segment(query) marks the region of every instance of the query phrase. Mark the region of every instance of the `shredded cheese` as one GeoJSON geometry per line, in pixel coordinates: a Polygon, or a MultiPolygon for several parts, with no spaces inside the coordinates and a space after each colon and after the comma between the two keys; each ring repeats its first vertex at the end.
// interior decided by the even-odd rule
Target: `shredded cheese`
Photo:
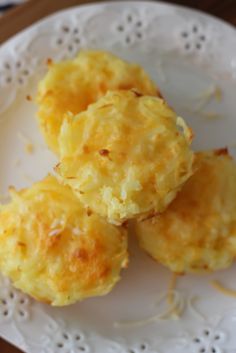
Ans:
{"type": "Polygon", "coordinates": [[[169,285],[168,292],[167,300],[169,305],[172,305],[173,303],[173,293],[175,290],[177,282],[178,275],[176,273],[172,273],[171,278],[169,285]]]}
{"type": "Polygon", "coordinates": [[[72,229],[72,233],[77,236],[81,235],[81,231],[79,227],[76,227],[72,229]]]}
{"type": "Polygon", "coordinates": [[[236,290],[230,289],[223,286],[219,281],[215,280],[213,281],[211,281],[211,285],[217,290],[223,294],[228,296],[236,298],[236,290]]]}
{"type": "Polygon", "coordinates": [[[53,229],[55,230],[51,230],[48,234],[48,236],[52,237],[55,236],[59,235],[61,233],[61,229],[53,229]]]}
{"type": "Polygon", "coordinates": [[[205,120],[212,121],[223,119],[224,117],[223,115],[217,112],[213,111],[205,111],[198,108],[194,108],[192,109],[187,106],[182,106],[182,110],[183,109],[190,114],[197,114],[199,118],[201,118],[205,120]]]}
{"type": "MultiPolygon", "coordinates": [[[[173,297],[173,293],[175,292],[177,283],[177,278],[178,280],[179,275],[175,273],[172,273],[172,275],[170,281],[168,290],[167,301],[170,306],[172,306],[174,302],[173,297]]],[[[172,314],[172,318],[177,319],[179,319],[183,311],[184,307],[183,301],[179,301],[175,307],[173,309],[172,314]]]]}
{"type": "Polygon", "coordinates": [[[166,301],[169,307],[165,311],[150,317],[144,319],[131,321],[126,321],[114,322],[114,328],[121,328],[125,327],[127,328],[140,327],[160,320],[175,319],[173,320],[179,319],[183,312],[185,306],[184,299],[181,295],[176,289],[177,280],[179,275],[175,273],[172,273],[169,286],[167,292],[161,294],[156,304],[158,306],[164,301],[166,301]]]}
{"type": "Polygon", "coordinates": [[[30,139],[21,132],[18,132],[18,138],[23,142],[25,151],[26,152],[30,154],[32,154],[34,151],[34,146],[30,139]]]}
{"type": "Polygon", "coordinates": [[[195,101],[197,101],[197,104],[194,110],[192,111],[195,113],[201,113],[204,108],[213,100],[215,100],[219,102],[222,100],[222,91],[220,87],[214,84],[211,84],[206,91],[203,91],[199,96],[195,98],[195,101]]]}
{"type": "Polygon", "coordinates": [[[197,309],[195,306],[195,302],[200,298],[197,296],[193,296],[188,299],[187,304],[189,311],[191,311],[196,317],[198,319],[205,321],[206,319],[206,317],[202,314],[197,309]]]}
{"type": "Polygon", "coordinates": [[[26,98],[27,101],[32,101],[32,97],[29,95],[27,95],[26,98]]]}
{"type": "Polygon", "coordinates": [[[210,112],[202,112],[200,113],[202,117],[206,119],[207,120],[218,120],[223,118],[224,117],[220,114],[215,112],[208,111],[210,112]]]}
{"type": "Polygon", "coordinates": [[[25,145],[25,150],[28,154],[32,154],[34,151],[34,147],[32,143],[29,143],[25,145]]]}
{"type": "MultiPolygon", "coordinates": [[[[117,328],[125,328],[123,327],[130,328],[139,327],[147,325],[160,320],[165,320],[170,318],[174,310],[176,310],[176,307],[182,307],[181,302],[180,297],[181,299],[180,293],[176,291],[173,291],[173,305],[170,306],[166,311],[144,319],[131,321],[126,321],[114,322],[114,327],[117,328]]],[[[168,293],[162,293],[157,303],[159,305],[162,301],[167,299],[168,295],[168,293]]]]}
{"type": "Polygon", "coordinates": [[[49,236],[51,237],[59,235],[63,230],[64,224],[65,223],[63,219],[55,219],[52,223],[50,227],[51,229],[52,230],[48,233],[48,237],[49,236]]]}
{"type": "Polygon", "coordinates": [[[55,219],[51,225],[51,229],[57,228],[59,226],[64,225],[64,221],[61,219],[55,219]]]}

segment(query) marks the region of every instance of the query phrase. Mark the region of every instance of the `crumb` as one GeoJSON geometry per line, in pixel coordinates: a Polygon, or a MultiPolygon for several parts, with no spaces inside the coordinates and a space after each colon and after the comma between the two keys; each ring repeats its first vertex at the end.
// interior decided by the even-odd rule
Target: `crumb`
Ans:
{"type": "Polygon", "coordinates": [[[32,101],[32,97],[29,95],[27,95],[26,98],[27,101],[32,101]]]}
{"type": "Polygon", "coordinates": [[[87,211],[87,215],[88,217],[92,215],[92,210],[89,208],[87,208],[86,213],[87,211]]]}
{"type": "Polygon", "coordinates": [[[122,223],[122,227],[123,227],[127,229],[129,224],[129,221],[127,220],[122,223]]]}
{"type": "Polygon", "coordinates": [[[85,153],[89,153],[89,147],[86,145],[84,145],[83,148],[83,152],[85,153]]]}
{"type": "Polygon", "coordinates": [[[25,145],[25,150],[28,154],[32,154],[34,151],[34,147],[32,143],[29,143],[25,145]]]}
{"type": "Polygon", "coordinates": [[[223,147],[225,148],[216,149],[214,152],[214,154],[218,156],[223,155],[228,155],[229,154],[228,149],[227,147],[223,147]]]}
{"type": "Polygon", "coordinates": [[[220,102],[222,100],[223,92],[222,94],[222,89],[218,86],[216,86],[214,94],[215,99],[220,102]]]}
{"type": "Polygon", "coordinates": [[[25,247],[27,245],[25,243],[18,241],[17,244],[18,246],[25,247]]]}
{"type": "Polygon", "coordinates": [[[49,67],[51,65],[53,64],[53,60],[51,58],[47,58],[46,63],[49,67]]]}
{"type": "Polygon", "coordinates": [[[162,92],[157,89],[157,96],[158,96],[162,99],[164,100],[164,98],[162,94],[162,92]]]}
{"type": "Polygon", "coordinates": [[[106,104],[102,106],[99,108],[101,109],[113,106],[113,104],[106,104]]]}
{"type": "Polygon", "coordinates": [[[108,156],[109,154],[109,150],[105,149],[101,149],[100,151],[99,149],[99,154],[102,156],[108,156]]]}
{"type": "Polygon", "coordinates": [[[20,132],[18,132],[18,137],[24,144],[25,153],[26,151],[28,154],[32,154],[34,151],[34,146],[30,139],[22,133],[20,132]]]}
{"type": "Polygon", "coordinates": [[[136,90],[135,89],[131,89],[131,90],[134,94],[136,97],[141,97],[144,95],[142,94],[136,90]]]}

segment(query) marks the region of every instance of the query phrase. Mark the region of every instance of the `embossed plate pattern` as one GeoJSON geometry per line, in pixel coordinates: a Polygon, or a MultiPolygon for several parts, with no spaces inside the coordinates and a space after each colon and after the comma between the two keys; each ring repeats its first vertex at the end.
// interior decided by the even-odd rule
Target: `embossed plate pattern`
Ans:
{"type": "MultiPolygon", "coordinates": [[[[0,48],[0,128],[1,194],[5,195],[8,185],[25,186],[42,177],[51,170],[57,159],[47,150],[38,131],[34,117],[36,109],[34,103],[26,100],[27,95],[34,96],[37,82],[46,70],[46,58],[57,60],[74,56],[81,47],[98,48],[110,50],[124,58],[142,64],[158,83],[168,101],[192,126],[196,135],[194,147],[200,149],[228,146],[235,155],[236,107],[235,91],[236,87],[236,29],[212,17],[180,7],[148,2],[116,2],[72,8],[49,17],[16,36],[0,48]],[[24,149],[25,139],[34,142],[35,152],[27,155],[24,149]]],[[[115,322],[122,320],[139,320],[160,312],[165,304],[155,305],[160,295],[166,292],[171,275],[167,270],[156,264],[138,249],[136,242],[131,239],[130,246],[131,259],[129,269],[122,274],[122,280],[110,295],[102,298],[91,299],[67,308],[53,308],[36,302],[12,288],[8,280],[2,278],[0,289],[0,335],[30,353],[102,353],[106,352],[117,353],[231,353],[236,351],[236,299],[224,296],[210,286],[211,279],[217,279],[229,287],[233,287],[236,267],[210,275],[181,277],[177,284],[177,290],[184,308],[183,314],[179,320],[170,319],[157,321],[150,324],[136,327],[115,327],[115,322]]]]}

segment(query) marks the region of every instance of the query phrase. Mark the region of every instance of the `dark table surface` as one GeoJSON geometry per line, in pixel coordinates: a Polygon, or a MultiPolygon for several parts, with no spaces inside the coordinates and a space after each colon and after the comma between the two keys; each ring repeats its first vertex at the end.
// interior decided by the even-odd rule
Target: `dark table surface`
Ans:
{"type": "Polygon", "coordinates": [[[225,20],[225,21],[229,22],[234,25],[236,25],[236,1],[234,0],[175,0],[169,2],[186,6],[200,10],[201,10],[225,20]]]}
{"type": "MultiPolygon", "coordinates": [[[[214,15],[223,19],[229,22],[234,25],[236,25],[236,0],[178,0],[174,1],[170,1],[170,2],[190,7],[201,10],[214,15]]],[[[21,18],[21,14],[26,10],[29,10],[29,5],[34,1],[36,5],[40,7],[37,11],[37,16],[43,17],[45,15],[54,11],[58,8],[68,7],[72,5],[89,2],[88,1],[74,0],[57,0],[56,2],[51,0],[51,2],[47,0],[47,6],[46,10],[43,6],[46,1],[44,0],[30,0],[27,4],[23,5],[16,9],[11,10],[8,14],[3,16],[0,20],[1,32],[3,27],[7,22],[11,23],[10,18],[11,20],[16,12],[17,18],[21,18]]],[[[21,351],[0,339],[0,353],[21,353],[21,351]]],[[[29,18],[24,24],[23,20],[18,22],[18,28],[16,28],[16,31],[30,24],[29,18]]],[[[1,38],[0,42],[7,38],[11,33],[6,31],[5,38],[1,38]]],[[[32,9],[32,20],[34,16],[32,9]]]]}

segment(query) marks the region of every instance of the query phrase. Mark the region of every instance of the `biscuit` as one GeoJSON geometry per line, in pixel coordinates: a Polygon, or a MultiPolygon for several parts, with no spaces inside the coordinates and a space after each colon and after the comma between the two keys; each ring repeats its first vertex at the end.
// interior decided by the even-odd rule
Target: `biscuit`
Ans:
{"type": "Polygon", "coordinates": [[[126,231],[123,227],[119,228],[109,224],[103,219],[83,207],[68,186],[60,185],[54,176],[48,176],[43,181],[36,183],[30,188],[17,192],[13,189],[11,190],[12,202],[7,205],[1,206],[0,219],[0,271],[11,279],[14,286],[38,300],[57,306],[64,306],[89,297],[104,295],[110,292],[119,279],[121,269],[127,265],[128,258],[127,251],[127,236],[126,231]]]}
{"type": "Polygon", "coordinates": [[[63,124],[59,138],[60,152],[60,162],[56,169],[65,184],[70,185],[85,206],[104,217],[111,223],[120,224],[128,219],[135,218],[143,219],[154,213],[163,211],[175,196],[177,192],[192,173],[193,152],[189,148],[192,137],[192,132],[186,125],[167,105],[163,99],[157,97],[145,96],[136,91],[114,91],[108,93],[85,111],[76,116],[68,115],[63,124]]]}
{"type": "Polygon", "coordinates": [[[229,267],[234,259],[236,252],[236,164],[228,154],[226,149],[209,152],[199,152],[196,156],[196,173],[186,182],[174,201],[169,206],[165,212],[151,219],[135,224],[136,231],[141,247],[156,260],[169,268],[176,273],[213,271],[229,267]]]}
{"type": "Polygon", "coordinates": [[[108,52],[88,50],[82,50],[75,59],[51,64],[46,75],[39,84],[38,91],[37,100],[39,107],[38,115],[39,125],[42,132],[49,147],[56,153],[58,153],[58,136],[65,113],[70,112],[76,114],[86,109],[88,105],[96,101],[109,90],[137,88],[142,94],[153,95],[158,95],[159,91],[154,83],[140,66],[126,62],[108,52]]]}

